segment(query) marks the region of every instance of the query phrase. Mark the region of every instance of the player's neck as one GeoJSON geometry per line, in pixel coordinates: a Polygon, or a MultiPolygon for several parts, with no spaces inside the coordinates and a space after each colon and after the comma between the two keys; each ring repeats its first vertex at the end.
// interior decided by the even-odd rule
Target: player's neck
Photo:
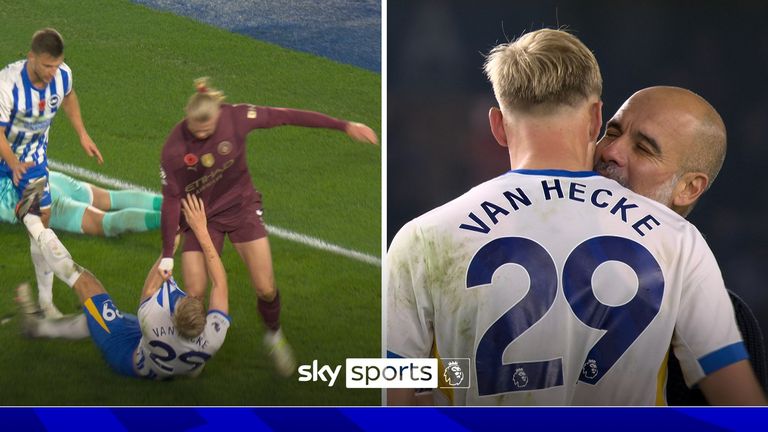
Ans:
{"type": "Polygon", "coordinates": [[[594,149],[595,143],[589,141],[588,127],[579,122],[564,122],[555,124],[545,123],[519,125],[513,133],[514,137],[510,137],[508,148],[509,152],[511,169],[559,169],[573,171],[587,171],[592,170],[594,161],[594,149]]]}
{"type": "Polygon", "coordinates": [[[27,75],[32,86],[38,89],[43,89],[46,87],[46,83],[37,75],[32,67],[31,63],[28,61],[26,64],[26,69],[27,75]]]}

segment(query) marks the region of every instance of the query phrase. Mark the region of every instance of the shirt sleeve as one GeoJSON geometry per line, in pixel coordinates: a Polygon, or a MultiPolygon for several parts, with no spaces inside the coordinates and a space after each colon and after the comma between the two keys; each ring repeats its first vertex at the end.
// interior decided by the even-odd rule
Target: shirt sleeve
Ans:
{"type": "Polygon", "coordinates": [[[749,358],[736,322],[733,307],[724,284],[718,264],[707,244],[699,232],[694,229],[693,241],[688,253],[687,263],[688,271],[684,282],[678,318],[671,344],[680,363],[686,383],[690,388],[707,375],[729,365],[749,358]]]}
{"type": "Polygon", "coordinates": [[[205,331],[207,340],[209,344],[206,348],[207,352],[212,355],[222,346],[231,322],[229,316],[218,310],[209,310],[206,320],[206,327],[205,331]]]}
{"type": "Polygon", "coordinates": [[[243,104],[234,106],[235,121],[238,127],[242,132],[246,133],[254,129],[265,128],[271,128],[279,126],[289,125],[316,128],[324,128],[344,131],[347,125],[346,121],[334,118],[317,112],[285,108],[279,108],[250,105],[243,104]]]}
{"type": "Polygon", "coordinates": [[[13,108],[12,87],[12,82],[8,81],[8,68],[1,70],[0,73],[0,127],[4,127],[6,128],[10,126],[10,115],[13,108]]]}
{"type": "Polygon", "coordinates": [[[434,318],[434,310],[425,280],[424,254],[420,253],[421,242],[417,225],[413,221],[402,228],[394,238],[387,255],[384,266],[387,304],[386,343],[388,357],[419,358],[429,357],[434,338],[433,324],[434,318]]]}
{"type": "Polygon", "coordinates": [[[173,247],[176,234],[178,230],[181,216],[181,183],[176,165],[178,165],[166,149],[169,147],[177,144],[174,139],[172,133],[165,145],[161,158],[161,163],[160,174],[162,186],[162,194],[163,198],[161,211],[162,257],[173,257],[173,247]]]}
{"type": "Polygon", "coordinates": [[[73,88],[73,75],[71,70],[65,62],[60,65],[60,69],[62,77],[64,93],[65,96],[70,94],[73,88]]]}

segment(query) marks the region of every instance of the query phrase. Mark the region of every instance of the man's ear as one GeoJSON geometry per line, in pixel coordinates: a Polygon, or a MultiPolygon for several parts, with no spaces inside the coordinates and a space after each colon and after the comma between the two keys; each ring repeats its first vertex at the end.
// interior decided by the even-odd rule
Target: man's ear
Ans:
{"type": "Polygon", "coordinates": [[[506,136],[506,132],[504,128],[504,120],[502,111],[497,107],[492,107],[489,111],[489,120],[492,133],[498,144],[504,147],[508,147],[508,144],[506,136]]]}
{"type": "Polygon", "coordinates": [[[709,183],[708,175],[700,172],[689,172],[684,174],[677,184],[674,191],[673,202],[674,206],[683,208],[693,205],[706,190],[709,183]]]}
{"type": "Polygon", "coordinates": [[[597,142],[602,128],[602,112],[603,102],[598,100],[591,105],[590,110],[590,142],[597,142]]]}

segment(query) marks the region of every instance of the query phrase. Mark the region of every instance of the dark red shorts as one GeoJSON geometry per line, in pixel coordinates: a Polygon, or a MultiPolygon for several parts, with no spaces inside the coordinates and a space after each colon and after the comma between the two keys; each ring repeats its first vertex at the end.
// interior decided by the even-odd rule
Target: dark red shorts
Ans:
{"type": "MultiPolygon", "coordinates": [[[[226,211],[227,214],[221,217],[217,216],[208,221],[207,228],[217,252],[221,255],[225,235],[228,236],[232,243],[243,243],[259,239],[267,236],[267,232],[262,216],[263,212],[260,199],[259,200],[241,207],[234,212],[226,211]]],[[[182,231],[184,235],[184,239],[183,252],[192,251],[202,251],[200,244],[191,229],[187,226],[182,231]]]]}

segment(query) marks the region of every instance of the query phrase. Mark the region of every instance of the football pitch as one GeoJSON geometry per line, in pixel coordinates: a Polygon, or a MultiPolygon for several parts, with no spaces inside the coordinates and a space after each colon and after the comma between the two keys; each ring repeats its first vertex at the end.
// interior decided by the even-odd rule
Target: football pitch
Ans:
{"type": "MultiPolygon", "coordinates": [[[[65,61],[71,67],[86,127],[106,159],[102,167],[85,155],[63,112],[53,123],[48,150],[49,158],[159,192],[159,152],[170,130],[180,120],[195,77],[209,76],[212,85],[224,91],[229,102],[308,109],[368,124],[381,136],[381,75],[279,47],[125,1],[52,1],[11,2],[0,9],[4,37],[0,49],[0,66],[25,57],[33,31],[46,26],[56,27],[66,40],[65,61]]],[[[331,388],[325,382],[305,383],[277,377],[262,343],[263,332],[247,270],[228,242],[222,256],[228,275],[232,324],[225,343],[199,378],[156,382],[120,377],[109,369],[92,341],[26,340],[19,333],[13,298],[15,286],[24,281],[35,281],[27,237],[20,225],[0,225],[0,242],[4,251],[0,266],[0,332],[0,405],[380,405],[380,391],[346,389],[342,378],[331,388]]],[[[381,213],[380,148],[352,141],[342,132],[281,126],[252,132],[249,139],[249,164],[256,188],[264,194],[265,223],[378,258],[380,251],[381,213]]],[[[380,357],[380,267],[273,235],[270,239],[277,285],[281,292],[283,328],[296,353],[299,364],[343,365],[346,357],[380,357]]],[[[159,231],[106,239],[58,233],[75,259],[98,277],[122,311],[136,313],[142,281],[161,250],[159,231]]],[[[80,313],[76,296],[65,284],[55,281],[54,300],[64,313],[80,313]]]]}

